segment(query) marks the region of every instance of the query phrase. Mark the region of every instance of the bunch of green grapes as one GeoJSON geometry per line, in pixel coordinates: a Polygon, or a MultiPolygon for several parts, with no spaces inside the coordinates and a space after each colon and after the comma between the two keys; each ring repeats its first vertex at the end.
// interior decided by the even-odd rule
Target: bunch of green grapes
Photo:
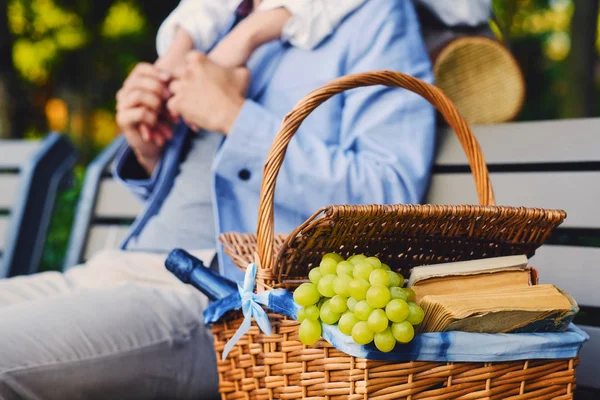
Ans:
{"type": "Polygon", "coordinates": [[[423,311],[415,302],[415,292],[409,288],[401,288],[404,284],[404,276],[393,271],[376,257],[368,257],[362,254],[350,256],[346,261],[338,253],[328,253],[322,259],[319,266],[309,272],[310,283],[301,284],[294,292],[294,300],[299,305],[298,320],[301,324],[298,337],[305,345],[312,345],[318,341],[322,333],[320,321],[329,324],[336,324],[343,334],[351,336],[356,343],[363,345],[374,342],[377,349],[383,352],[391,352],[397,343],[409,343],[414,337],[414,325],[421,323],[424,317],[423,311]]]}

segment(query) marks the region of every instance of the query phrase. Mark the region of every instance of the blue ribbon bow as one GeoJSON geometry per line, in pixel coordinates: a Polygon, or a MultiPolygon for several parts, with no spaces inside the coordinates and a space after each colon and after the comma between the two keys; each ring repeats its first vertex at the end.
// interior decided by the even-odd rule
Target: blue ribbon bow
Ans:
{"type": "Polygon", "coordinates": [[[244,317],[244,320],[232,338],[226,343],[222,356],[222,360],[225,360],[227,356],[233,347],[248,330],[251,326],[252,318],[254,318],[263,333],[270,335],[272,334],[272,328],[269,320],[267,314],[261,306],[262,305],[268,306],[270,291],[264,291],[257,294],[254,293],[256,275],[257,271],[257,265],[251,262],[246,269],[243,286],[238,285],[238,289],[241,299],[241,306],[244,317]]]}

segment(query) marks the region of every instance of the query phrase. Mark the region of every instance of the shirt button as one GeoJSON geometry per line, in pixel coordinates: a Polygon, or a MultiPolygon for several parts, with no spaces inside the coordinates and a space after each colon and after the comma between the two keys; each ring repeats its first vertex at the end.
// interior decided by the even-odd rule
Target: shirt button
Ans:
{"type": "Polygon", "coordinates": [[[239,171],[238,175],[241,180],[246,181],[250,179],[251,175],[250,171],[247,169],[243,169],[239,171]]]}

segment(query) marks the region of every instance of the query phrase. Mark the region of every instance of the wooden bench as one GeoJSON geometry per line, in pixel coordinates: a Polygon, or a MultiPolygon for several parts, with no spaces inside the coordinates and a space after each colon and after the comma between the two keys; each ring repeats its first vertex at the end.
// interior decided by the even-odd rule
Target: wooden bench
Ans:
{"type": "MultiPolygon", "coordinates": [[[[600,128],[600,119],[521,123],[475,127],[474,131],[482,147],[489,166],[498,204],[565,209],[568,214],[567,220],[554,236],[540,249],[530,262],[539,269],[541,283],[552,283],[571,293],[582,306],[582,315],[600,306],[600,290],[596,290],[595,283],[600,281],[600,270],[594,270],[600,257],[600,213],[595,207],[600,194],[600,137],[597,132],[600,128]]],[[[139,201],[114,181],[106,172],[120,142],[112,145],[96,160],[88,172],[75,226],[66,267],[73,266],[103,248],[116,247],[127,231],[127,225],[141,208],[139,201]]],[[[474,183],[463,152],[453,133],[442,132],[439,139],[438,152],[430,189],[426,202],[438,204],[477,204],[474,183]]],[[[591,340],[584,346],[577,374],[579,386],[600,389],[600,382],[594,378],[600,371],[596,360],[600,360],[600,328],[582,324],[581,328],[589,333],[591,340]]]]}
{"type": "Polygon", "coordinates": [[[34,273],[38,271],[44,247],[46,236],[57,194],[68,178],[76,159],[75,149],[65,137],[57,134],[50,134],[42,141],[0,140],[0,278],[11,276],[34,273]]]}

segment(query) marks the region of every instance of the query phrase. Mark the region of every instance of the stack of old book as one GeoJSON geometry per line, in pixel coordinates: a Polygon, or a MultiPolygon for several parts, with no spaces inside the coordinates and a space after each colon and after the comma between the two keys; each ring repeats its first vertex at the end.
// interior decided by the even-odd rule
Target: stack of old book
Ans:
{"type": "Polygon", "coordinates": [[[415,291],[417,302],[424,310],[425,318],[419,326],[421,332],[461,331],[491,333],[565,331],[579,309],[573,298],[553,285],[538,283],[537,270],[528,265],[527,256],[511,256],[418,267],[413,268],[408,285],[415,291]]]}

